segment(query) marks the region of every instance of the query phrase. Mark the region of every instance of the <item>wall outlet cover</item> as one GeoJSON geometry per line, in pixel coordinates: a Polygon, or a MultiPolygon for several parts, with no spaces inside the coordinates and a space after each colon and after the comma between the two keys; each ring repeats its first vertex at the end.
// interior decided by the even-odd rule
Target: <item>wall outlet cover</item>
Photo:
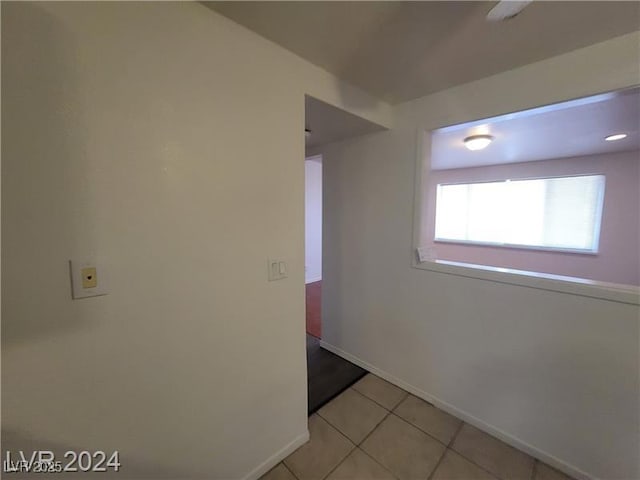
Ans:
{"type": "Polygon", "coordinates": [[[96,296],[100,296],[108,294],[106,276],[104,270],[95,260],[88,259],[86,260],[70,260],[69,265],[71,277],[72,298],[77,299],[96,296]]]}
{"type": "Polygon", "coordinates": [[[286,262],[282,260],[276,259],[268,259],[268,280],[272,281],[280,280],[288,277],[288,270],[286,262]]]}
{"type": "Polygon", "coordinates": [[[97,281],[97,272],[95,267],[86,267],[81,269],[82,289],[92,288],[96,288],[98,284],[97,281]]]}

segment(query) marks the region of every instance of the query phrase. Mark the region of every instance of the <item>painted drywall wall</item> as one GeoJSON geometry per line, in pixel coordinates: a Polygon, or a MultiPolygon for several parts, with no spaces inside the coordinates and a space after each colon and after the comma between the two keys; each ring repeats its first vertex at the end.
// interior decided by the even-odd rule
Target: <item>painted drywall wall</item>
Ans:
{"type": "Polygon", "coordinates": [[[321,156],[307,158],[305,161],[305,282],[309,283],[318,281],[322,279],[322,160],[321,156]]]}
{"type": "Polygon", "coordinates": [[[486,430],[580,478],[629,479],[640,477],[639,458],[639,307],[634,305],[411,268],[418,232],[414,232],[414,210],[421,204],[414,198],[419,161],[419,138],[434,128],[487,117],[640,83],[639,57],[640,33],[635,33],[400,105],[395,130],[326,146],[322,151],[324,176],[323,340],[325,344],[486,430]]]}
{"type": "Polygon", "coordinates": [[[2,428],[3,449],[104,450],[121,452],[122,470],[114,478],[256,478],[307,438],[304,283],[304,93],[382,124],[392,121],[390,108],[195,2],[2,2],[2,428]],[[100,281],[108,276],[108,296],[71,301],[68,259],[101,259],[100,281]],[[267,282],[267,258],[284,259],[289,265],[287,280],[267,282]]]}
{"type": "Polygon", "coordinates": [[[640,285],[640,226],[637,205],[640,205],[640,151],[596,155],[503,165],[471,168],[433,171],[425,178],[425,192],[422,209],[425,213],[422,219],[420,244],[431,247],[435,250],[435,257],[439,259],[549,273],[615,283],[633,285],[640,285]],[[434,242],[436,189],[439,183],[491,181],[498,179],[509,179],[577,175],[581,174],[603,174],[606,178],[606,184],[598,255],[594,255],[502,248],[434,242]]]}

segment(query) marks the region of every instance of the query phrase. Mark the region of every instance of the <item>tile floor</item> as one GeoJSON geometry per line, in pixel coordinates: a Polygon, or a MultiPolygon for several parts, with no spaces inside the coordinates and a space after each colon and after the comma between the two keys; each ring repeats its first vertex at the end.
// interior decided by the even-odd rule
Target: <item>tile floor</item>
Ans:
{"type": "Polygon", "coordinates": [[[310,441],[298,449],[264,476],[260,480],[415,480],[572,480],[565,475],[522,452],[438,409],[428,403],[373,375],[369,374],[309,417],[310,441]]]}

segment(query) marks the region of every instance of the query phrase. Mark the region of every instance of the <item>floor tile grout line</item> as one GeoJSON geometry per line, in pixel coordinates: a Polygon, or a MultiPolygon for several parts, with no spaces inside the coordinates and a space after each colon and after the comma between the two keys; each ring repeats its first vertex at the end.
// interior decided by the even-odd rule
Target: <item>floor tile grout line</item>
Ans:
{"type": "Polygon", "coordinates": [[[393,472],[392,472],[384,465],[377,460],[365,450],[361,447],[364,443],[377,429],[391,414],[392,416],[392,411],[387,410],[387,413],[383,419],[369,432],[356,448],[360,449],[364,453],[378,464],[382,466],[385,470],[389,471],[394,478],[399,479],[399,477],[393,472]]]}
{"type": "Polygon", "coordinates": [[[477,463],[473,460],[467,457],[460,452],[448,446],[447,450],[452,452],[459,456],[466,461],[470,463],[492,477],[493,479],[498,480],[510,480],[508,479],[504,479],[493,472],[484,467],[477,463]]]}
{"type": "Polygon", "coordinates": [[[392,411],[371,399],[369,397],[354,389],[357,393],[365,398],[365,399],[370,400],[380,407],[385,410],[385,416],[378,422],[374,426],[361,441],[357,443],[350,439],[338,426],[333,424],[330,420],[324,417],[320,412],[320,409],[314,413],[316,414],[324,420],[331,426],[344,436],[358,448],[378,427],[388,416],[392,414],[392,411]]]}
{"type": "Polygon", "coordinates": [[[427,480],[431,480],[432,479],[443,460],[449,449],[446,446],[441,456],[438,460],[436,464],[431,472],[427,478],[427,480]]]}
{"type": "Polygon", "coordinates": [[[375,462],[375,463],[379,465],[392,475],[395,479],[400,480],[398,476],[393,472],[389,470],[386,466],[381,463],[375,458],[367,452],[359,447],[356,448],[375,462]]]}
{"type": "MultiPolygon", "coordinates": [[[[430,433],[426,431],[399,415],[395,411],[411,394],[401,389],[405,394],[396,404],[391,410],[355,388],[357,382],[349,387],[360,395],[376,404],[385,410],[386,414],[359,443],[354,442],[347,436],[335,425],[320,414],[319,409],[315,413],[324,421],[350,442],[353,446],[346,455],[323,479],[327,477],[345,461],[347,457],[357,449],[361,451],[390,473],[396,478],[395,474],[391,472],[382,464],[360,447],[364,444],[364,443],[389,416],[393,415],[408,425],[417,429],[445,447],[444,451],[438,462],[428,478],[432,477],[442,461],[448,450],[450,450],[472,464],[493,477],[499,480],[502,478],[490,471],[465,455],[461,452],[453,448],[453,444],[464,427],[467,423],[457,417],[450,415],[454,418],[460,421],[460,425],[451,439],[447,444],[437,438],[430,433]]],[[[534,480],[536,474],[538,459],[514,447],[510,447],[534,460],[533,461],[530,480],[534,480]]],[[[283,460],[283,465],[297,478],[293,472],[285,465],[283,460]]],[[[437,409],[433,404],[425,401],[429,405],[437,409]]]]}
{"type": "Polygon", "coordinates": [[[436,441],[442,445],[446,448],[448,448],[448,444],[445,443],[441,440],[437,438],[432,434],[424,430],[407,420],[393,412],[389,412],[399,419],[408,425],[420,431],[420,432],[425,434],[432,439],[436,441]]]}
{"type": "MultiPolygon", "coordinates": [[[[390,412],[391,412],[396,408],[400,405],[399,404],[403,402],[410,394],[404,390],[400,389],[405,395],[399,400],[397,404],[391,408],[388,408],[384,405],[383,405],[373,398],[366,394],[362,392],[361,392],[355,388],[358,382],[356,382],[349,388],[351,388],[358,393],[368,399],[372,401],[386,410],[390,412]]],[[[398,388],[399,390],[399,387],[395,387],[398,388]]]]}
{"type": "Polygon", "coordinates": [[[426,434],[440,443],[447,447],[451,444],[465,423],[464,421],[439,409],[432,404],[426,401],[424,402],[437,410],[442,412],[446,414],[459,421],[461,423],[457,428],[455,433],[451,440],[447,443],[437,438],[431,433],[401,416],[396,411],[400,403],[397,405],[391,413],[400,419],[422,432],[426,434]]]}
{"type": "Polygon", "coordinates": [[[355,384],[349,388],[353,389],[352,390],[358,394],[366,399],[371,401],[388,412],[390,412],[394,409],[390,409],[380,403],[374,399],[356,389],[355,384]]]}
{"type": "Polygon", "coordinates": [[[334,425],[328,420],[324,417],[318,412],[314,413],[329,425],[329,426],[335,430],[355,447],[359,446],[353,441],[344,433],[336,426],[334,425]]]}
{"type": "MultiPolygon", "coordinates": [[[[347,434],[343,432],[342,431],[337,425],[335,425],[329,420],[323,416],[317,411],[315,414],[317,415],[330,425],[330,426],[336,430],[343,436],[351,443],[356,447],[360,444],[358,443],[357,443],[347,436],[347,434]]],[[[379,424],[379,423],[375,425],[373,429],[375,429],[379,424]]]]}
{"type": "MultiPolygon", "coordinates": [[[[469,458],[462,453],[453,448],[453,443],[466,423],[456,417],[453,417],[460,420],[461,424],[453,438],[446,444],[428,432],[415,425],[394,412],[390,412],[404,422],[413,427],[426,434],[431,438],[443,445],[457,454],[474,465],[486,472],[498,480],[503,480],[495,473],[490,471],[484,467],[478,464],[473,460],[469,458]]],[[[535,462],[539,460],[514,447],[510,447],[517,451],[526,455],[531,458],[535,462]]],[[[511,445],[505,444],[509,447],[511,445]]]]}
{"type": "Polygon", "coordinates": [[[297,476],[295,474],[286,464],[283,459],[283,461],[281,463],[284,467],[284,468],[290,472],[293,477],[297,480],[299,480],[297,476]]]}
{"type": "Polygon", "coordinates": [[[434,468],[430,474],[428,478],[429,480],[433,474],[436,470],[445,454],[449,446],[443,442],[427,432],[419,428],[407,420],[399,416],[395,412],[391,411],[388,415],[393,415],[405,423],[409,426],[414,428],[426,435],[431,439],[435,440],[438,443],[444,447],[443,451],[434,468]]]}
{"type": "MultiPolygon", "coordinates": [[[[408,424],[409,426],[413,426],[411,423],[403,419],[396,414],[392,411],[388,411],[388,413],[374,428],[362,441],[357,447],[388,471],[390,471],[384,465],[379,462],[372,456],[362,448],[359,447],[364,444],[364,443],[387,418],[392,415],[408,424]]],[[[437,463],[435,468],[431,473],[435,472],[435,470],[441,461],[445,454],[447,450],[447,445],[418,428],[414,426],[418,430],[433,439],[445,447],[442,454],[437,463]]],[[[398,478],[393,472],[389,472],[396,478],[398,478]]],[[[428,477],[431,478],[431,475],[428,477]]]]}
{"type": "MultiPolygon", "coordinates": [[[[319,409],[315,414],[319,416],[323,420],[331,427],[335,429],[337,432],[343,436],[351,443],[352,447],[347,453],[345,457],[340,460],[322,479],[323,480],[327,478],[352,454],[354,450],[359,450],[366,454],[366,452],[358,447],[377,429],[377,427],[392,413],[385,409],[386,414],[381,421],[376,424],[372,429],[363,439],[360,443],[355,443],[348,437],[335,425],[334,425],[327,419],[321,415],[319,409]]],[[[383,467],[385,466],[379,464],[383,467]]]]}
{"type": "MultiPolygon", "coordinates": [[[[453,448],[453,443],[466,423],[461,419],[453,415],[447,414],[460,422],[460,424],[450,441],[446,444],[429,432],[423,429],[396,413],[397,408],[412,394],[402,389],[401,390],[405,393],[404,397],[390,410],[387,409],[391,415],[392,414],[409,425],[428,435],[431,438],[435,440],[460,456],[494,477],[499,478],[497,475],[478,464],[453,448]]],[[[532,474],[530,480],[535,480],[536,467],[539,460],[532,456],[527,454],[516,448],[506,444],[517,451],[526,455],[533,459],[533,463],[532,474]]],[[[355,385],[351,387],[365,397],[370,399],[385,409],[387,408],[380,404],[370,397],[355,389],[355,385]]],[[[433,404],[419,397],[416,397],[437,410],[442,411],[433,404]]],[[[377,428],[376,426],[365,439],[377,428]]],[[[383,421],[389,416],[387,415],[382,421],[383,421]]],[[[363,440],[359,445],[360,445],[365,441],[363,440]]]]}
{"type": "Polygon", "coordinates": [[[333,471],[337,469],[348,457],[354,450],[358,448],[357,444],[354,442],[347,436],[336,426],[334,425],[328,420],[321,415],[318,410],[314,413],[328,424],[332,428],[339,434],[345,438],[350,444],[350,448],[344,457],[340,459],[336,465],[332,468],[329,471],[325,476],[323,476],[321,480],[323,480],[330,476],[333,471]]]}
{"type": "MultiPolygon", "coordinates": [[[[449,446],[453,444],[453,438],[448,445],[446,444],[429,433],[412,424],[412,423],[405,419],[392,412],[391,413],[404,422],[413,427],[417,429],[421,432],[425,434],[445,447],[445,451],[450,450],[461,456],[463,458],[484,471],[488,473],[493,477],[499,480],[503,480],[494,473],[490,471],[478,464],[474,461],[468,458],[460,452],[449,446]]],[[[462,424],[459,428],[455,436],[461,431],[463,427],[466,423],[461,420],[462,424]]]]}
{"type": "Polygon", "coordinates": [[[403,391],[405,394],[400,400],[390,411],[393,412],[406,400],[408,399],[411,394],[409,392],[403,391]]]}
{"type": "MultiPolygon", "coordinates": [[[[388,417],[392,415],[408,424],[410,426],[412,426],[444,446],[443,452],[437,463],[435,468],[431,473],[435,472],[435,470],[444,456],[447,450],[447,445],[423,431],[404,419],[400,417],[392,411],[388,411],[388,413],[374,428],[362,441],[357,447],[358,448],[383,467],[388,471],[390,471],[384,465],[379,462],[365,450],[360,447],[375,431],[388,417]]],[[[389,472],[396,478],[398,478],[393,472],[389,472]]],[[[429,478],[432,476],[430,474],[429,478]]]]}
{"type": "Polygon", "coordinates": [[[386,414],[374,427],[361,441],[357,446],[359,447],[364,444],[364,443],[377,429],[377,428],[393,413],[387,410],[386,414]]]}
{"type": "Polygon", "coordinates": [[[321,480],[325,480],[326,479],[345,462],[348,457],[357,449],[358,449],[357,445],[353,444],[353,448],[351,448],[343,458],[332,468],[329,471],[325,476],[323,476],[321,480]]]}
{"type": "MultiPolygon", "coordinates": [[[[510,480],[508,479],[504,479],[496,473],[489,470],[485,467],[481,465],[461,452],[455,449],[452,446],[447,448],[461,457],[470,463],[487,473],[493,477],[498,480],[510,480]]],[[[533,457],[531,457],[535,462],[536,459],[533,457]]],[[[463,426],[467,423],[463,422],[463,426]]],[[[462,430],[462,427],[459,429],[462,430]]]]}
{"type": "MultiPolygon", "coordinates": [[[[501,477],[483,467],[453,448],[453,443],[463,428],[466,422],[459,418],[446,412],[444,412],[459,421],[460,424],[450,441],[446,444],[437,438],[429,432],[414,424],[408,420],[400,416],[396,411],[400,404],[411,394],[405,391],[407,394],[403,400],[397,404],[391,412],[395,416],[444,445],[446,448],[451,450],[474,465],[498,479],[501,477]]],[[[530,480],[535,480],[535,477],[537,464],[540,460],[500,440],[501,439],[495,439],[519,452],[524,454],[533,459],[533,466],[530,480]]],[[[416,397],[436,409],[442,411],[434,405],[419,397],[416,397]]],[[[488,434],[491,438],[496,438],[488,434]]]]}
{"type": "MultiPolygon", "coordinates": [[[[461,420],[460,419],[460,424],[453,436],[446,447],[451,448],[455,440],[463,428],[465,424],[465,422],[461,420]]],[[[458,417],[453,417],[456,418],[458,417]]]]}

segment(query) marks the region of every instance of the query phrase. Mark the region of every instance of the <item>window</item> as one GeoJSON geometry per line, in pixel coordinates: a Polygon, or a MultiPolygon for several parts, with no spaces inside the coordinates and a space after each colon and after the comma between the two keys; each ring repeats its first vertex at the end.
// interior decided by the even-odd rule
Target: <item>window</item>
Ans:
{"type": "Polygon", "coordinates": [[[579,176],[500,181],[484,183],[454,184],[437,184],[435,240],[442,241],[582,252],[597,253],[605,183],[605,175],[585,175],[579,176]]]}

